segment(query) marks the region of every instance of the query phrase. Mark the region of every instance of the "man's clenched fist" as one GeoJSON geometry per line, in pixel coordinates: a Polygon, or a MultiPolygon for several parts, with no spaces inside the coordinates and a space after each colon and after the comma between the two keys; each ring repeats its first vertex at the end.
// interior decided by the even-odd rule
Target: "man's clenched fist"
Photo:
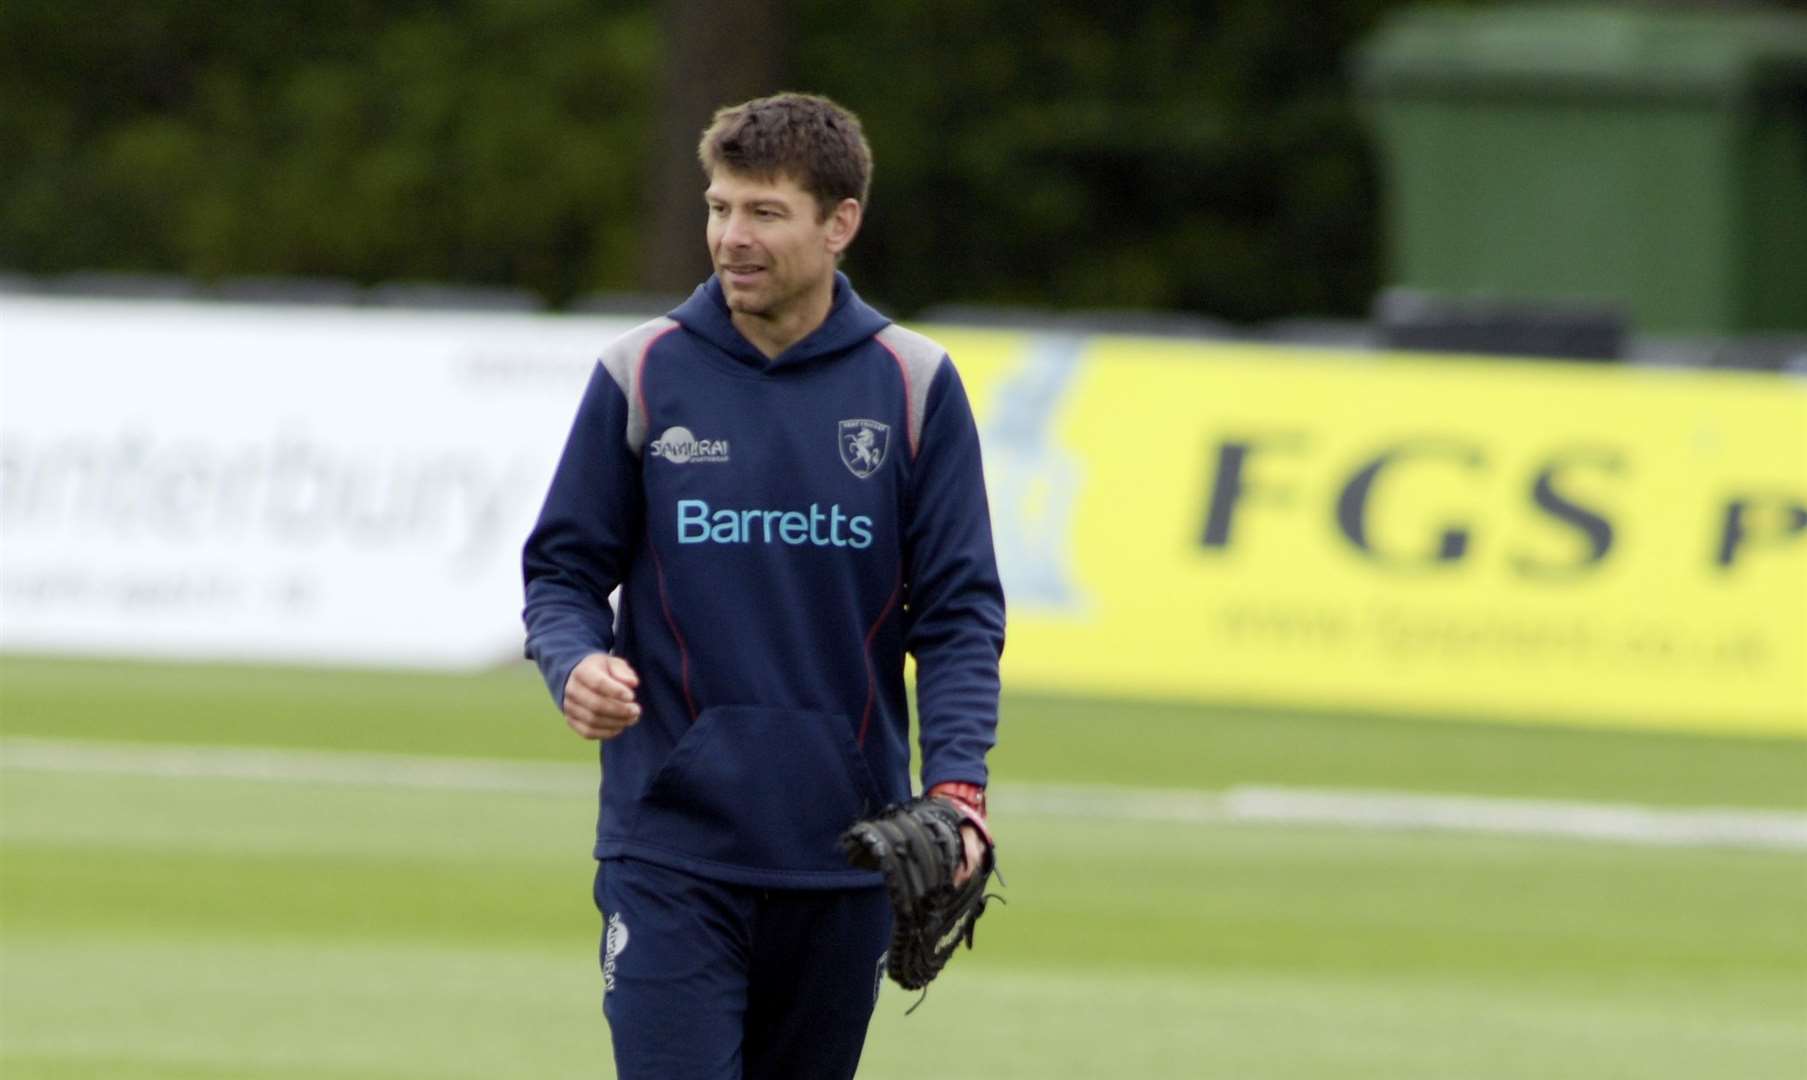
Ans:
{"type": "Polygon", "coordinates": [[[567,679],[563,702],[564,715],[570,728],[584,739],[612,739],[638,720],[641,710],[634,697],[640,679],[629,663],[622,658],[602,653],[592,653],[579,662],[567,679]]]}

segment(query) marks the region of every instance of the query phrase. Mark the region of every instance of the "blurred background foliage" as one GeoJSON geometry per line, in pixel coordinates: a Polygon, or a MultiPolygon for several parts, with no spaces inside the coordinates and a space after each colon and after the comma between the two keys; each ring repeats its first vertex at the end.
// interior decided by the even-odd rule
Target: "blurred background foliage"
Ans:
{"type": "Polygon", "coordinates": [[[937,302],[1187,309],[1246,320],[1290,312],[1361,313],[1374,290],[1378,238],[1374,168],[1351,102],[1342,56],[1395,0],[1060,5],[904,0],[858,10],[823,0],[721,5],[573,0],[312,0],[296,4],[11,0],[0,7],[0,267],[36,275],[95,269],[179,273],[207,281],[228,275],[318,275],[358,281],[425,280],[527,287],[557,305],[597,290],[684,291],[706,272],[695,187],[679,181],[709,106],[788,86],[831,94],[864,116],[879,158],[871,214],[849,268],[867,292],[902,315],[937,302]],[[684,243],[682,257],[648,250],[684,243]]]}
{"type": "Polygon", "coordinates": [[[8,162],[0,208],[0,264],[34,273],[96,268],[177,272],[207,278],[230,274],[329,275],[369,282],[384,277],[524,285],[553,298],[631,281],[649,87],[658,52],[653,18],[644,7],[614,10],[574,0],[485,0],[463,3],[315,0],[293,4],[23,0],[0,5],[1,158],[8,162]]]}
{"type": "Polygon", "coordinates": [[[1376,186],[1369,155],[1351,103],[1341,56],[1390,4],[1385,0],[1329,5],[1308,2],[1045,5],[1023,0],[977,5],[933,1],[884,6],[853,27],[837,28],[831,3],[799,3],[799,22],[818,28],[797,41],[797,67],[858,106],[881,141],[870,231],[854,265],[870,290],[908,307],[946,299],[1025,305],[1186,309],[1243,319],[1293,312],[1361,312],[1377,280],[1376,186]],[[886,61],[912,55],[944,58],[933,66],[886,61]]]}
{"type": "Polygon", "coordinates": [[[901,316],[944,302],[1063,308],[1164,308],[1250,321],[1285,314],[1363,315],[1380,277],[1376,167],[1348,85],[1348,49],[1403,0],[1232,0],[1067,4],[906,0],[856,8],[827,0],[754,0],[729,6],[692,0],[319,0],[273,5],[213,0],[8,0],[0,15],[0,268],[37,275],[96,269],[184,274],[205,281],[236,275],[313,275],[357,281],[418,280],[528,288],[556,306],[598,291],[684,292],[706,272],[693,144],[711,106],[787,87],[827,92],[864,116],[879,158],[868,222],[848,266],[866,293],[901,316]]]}

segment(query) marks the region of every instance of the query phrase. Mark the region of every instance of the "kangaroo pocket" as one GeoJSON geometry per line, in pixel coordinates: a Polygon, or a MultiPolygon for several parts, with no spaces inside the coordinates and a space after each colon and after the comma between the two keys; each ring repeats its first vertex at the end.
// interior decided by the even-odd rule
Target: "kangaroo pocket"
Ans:
{"type": "Polygon", "coordinates": [[[705,709],[680,740],[643,795],[631,831],[634,840],[724,865],[773,870],[842,871],[849,869],[836,841],[848,825],[882,805],[870,773],[845,718],[834,714],[749,706],[727,706],[705,709]]]}

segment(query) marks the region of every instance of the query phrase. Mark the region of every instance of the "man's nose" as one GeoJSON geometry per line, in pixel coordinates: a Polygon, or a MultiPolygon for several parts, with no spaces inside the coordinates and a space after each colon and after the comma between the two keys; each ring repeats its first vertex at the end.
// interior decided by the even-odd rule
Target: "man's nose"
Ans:
{"type": "Polygon", "coordinates": [[[745,248],[751,243],[749,223],[745,215],[731,211],[727,216],[721,240],[725,246],[732,248],[745,248]]]}

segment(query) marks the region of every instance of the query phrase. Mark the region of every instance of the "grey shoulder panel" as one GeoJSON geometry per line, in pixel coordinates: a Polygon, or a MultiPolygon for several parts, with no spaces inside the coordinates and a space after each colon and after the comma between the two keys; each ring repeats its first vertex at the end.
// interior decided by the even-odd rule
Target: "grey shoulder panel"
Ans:
{"type": "Polygon", "coordinates": [[[626,440],[629,450],[638,457],[646,441],[647,423],[640,386],[646,354],[654,341],[680,324],[668,317],[659,317],[638,326],[616,339],[607,346],[598,360],[624,394],[628,409],[626,440]]]}
{"type": "Polygon", "coordinates": [[[924,335],[892,323],[875,336],[896,359],[902,371],[908,397],[909,443],[912,456],[917,452],[923,426],[926,401],[931,383],[939,368],[948,358],[947,352],[939,343],[924,335]]]}

